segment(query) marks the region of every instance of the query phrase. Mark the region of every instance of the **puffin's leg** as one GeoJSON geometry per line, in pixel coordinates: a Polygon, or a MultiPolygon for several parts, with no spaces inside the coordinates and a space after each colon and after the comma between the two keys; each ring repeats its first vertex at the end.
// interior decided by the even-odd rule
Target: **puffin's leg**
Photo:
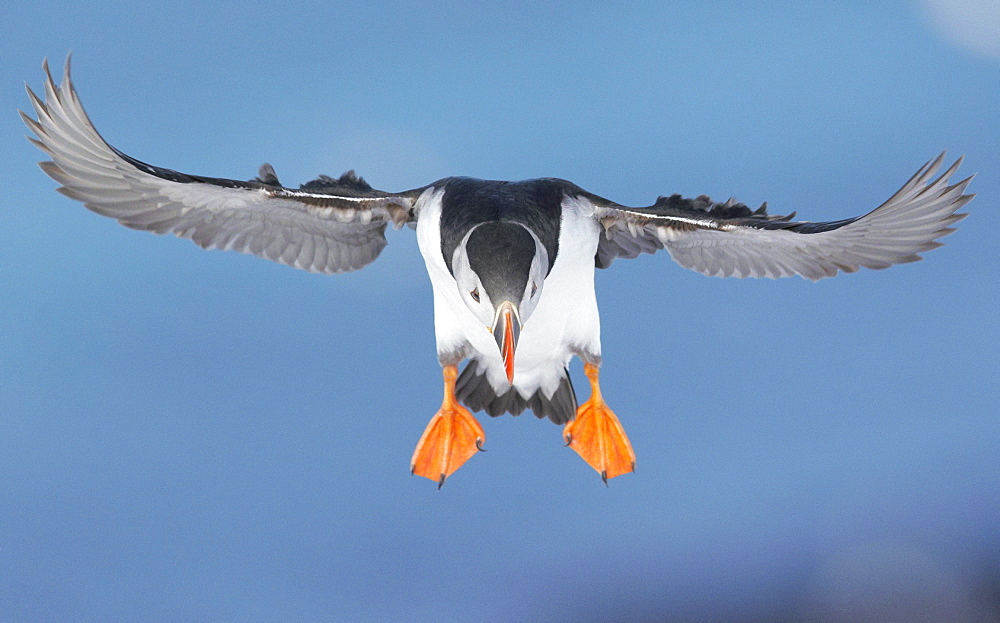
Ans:
{"type": "Polygon", "coordinates": [[[629,440],[616,416],[603,400],[599,385],[599,367],[587,362],[584,369],[591,386],[592,394],[589,400],[578,408],[575,419],[566,425],[563,432],[565,441],[573,449],[592,467],[599,472],[605,483],[609,479],[635,470],[635,455],[629,440]]]}
{"type": "Polygon", "coordinates": [[[417,445],[411,460],[411,473],[436,481],[439,489],[447,478],[477,452],[481,450],[485,437],[484,429],[468,410],[457,402],[455,395],[455,386],[458,373],[456,364],[443,367],[444,387],[444,398],[441,408],[431,419],[417,445]]]}

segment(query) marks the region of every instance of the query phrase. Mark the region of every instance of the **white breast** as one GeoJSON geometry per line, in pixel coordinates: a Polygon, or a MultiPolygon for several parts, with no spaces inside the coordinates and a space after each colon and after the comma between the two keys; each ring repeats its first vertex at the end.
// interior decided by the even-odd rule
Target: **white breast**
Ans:
{"type": "MultiPolygon", "coordinates": [[[[549,398],[556,390],[564,368],[575,353],[596,364],[600,359],[599,317],[594,288],[595,256],[600,234],[600,227],[593,217],[594,206],[585,199],[567,199],[563,201],[558,253],[553,268],[544,282],[538,304],[530,318],[525,319],[515,355],[514,388],[526,399],[540,388],[549,398]]],[[[444,261],[440,238],[441,192],[430,189],[419,198],[415,207],[418,212],[417,239],[433,287],[435,328],[439,359],[442,365],[456,364],[466,358],[475,358],[498,394],[506,392],[508,385],[500,354],[490,328],[481,323],[466,306],[444,261]]]]}

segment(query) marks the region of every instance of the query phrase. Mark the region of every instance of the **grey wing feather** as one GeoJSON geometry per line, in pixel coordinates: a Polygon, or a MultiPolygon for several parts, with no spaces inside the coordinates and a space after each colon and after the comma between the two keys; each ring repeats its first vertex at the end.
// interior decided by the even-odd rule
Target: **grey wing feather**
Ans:
{"type": "Polygon", "coordinates": [[[723,204],[714,204],[706,197],[683,199],[678,196],[662,198],[650,208],[627,208],[593,196],[596,217],[605,227],[596,258],[598,266],[608,266],[616,257],[631,258],[665,248],[676,262],[685,267],[710,276],[763,277],[775,278],[797,275],[813,280],[834,276],[840,271],[853,272],[862,267],[877,269],[921,259],[919,254],[942,245],[937,239],[954,231],[950,226],[967,215],[956,213],[975,196],[963,194],[971,177],[950,185],[949,180],[961,164],[961,158],[934,180],[944,158],[943,154],[926,164],[896,193],[878,208],[863,216],[832,222],[793,222],[789,216],[768,216],[765,205],[755,212],[731,200],[723,204]]]}
{"type": "Polygon", "coordinates": [[[374,261],[386,244],[384,233],[388,222],[398,226],[414,218],[411,209],[421,189],[398,194],[376,191],[350,173],[338,180],[323,178],[298,190],[281,187],[270,165],[262,166],[258,178],[247,182],[189,175],[143,163],[115,149],[102,138],[87,117],[72,83],[67,59],[64,80],[57,87],[46,65],[45,101],[27,89],[38,120],[21,113],[22,118],[36,136],[28,139],[53,159],[39,164],[44,171],[63,186],[58,191],[85,204],[90,210],[115,219],[127,227],[189,238],[203,248],[217,248],[249,253],[304,270],[328,274],[356,270],[374,261]]]}

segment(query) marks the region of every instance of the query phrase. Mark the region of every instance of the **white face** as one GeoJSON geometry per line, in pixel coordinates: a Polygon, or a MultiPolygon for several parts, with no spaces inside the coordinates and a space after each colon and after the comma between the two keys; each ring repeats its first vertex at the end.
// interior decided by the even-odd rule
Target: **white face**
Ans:
{"type": "MultiPolygon", "coordinates": [[[[503,300],[493,301],[484,287],[480,278],[471,268],[465,246],[468,235],[458,247],[453,258],[452,268],[460,295],[468,308],[486,327],[492,329],[495,321],[497,307],[502,304],[503,300]]],[[[528,320],[537,305],[542,293],[544,278],[549,265],[546,249],[532,232],[536,242],[536,253],[531,264],[526,285],[519,299],[511,301],[516,307],[520,322],[523,326],[528,320]]]]}

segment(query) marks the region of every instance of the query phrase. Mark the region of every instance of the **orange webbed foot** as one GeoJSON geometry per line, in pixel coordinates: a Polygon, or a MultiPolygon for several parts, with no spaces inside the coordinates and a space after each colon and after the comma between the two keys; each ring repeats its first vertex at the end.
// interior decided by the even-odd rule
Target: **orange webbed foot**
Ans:
{"type": "Polygon", "coordinates": [[[635,455],[630,442],[617,417],[604,401],[600,392],[597,366],[585,363],[585,372],[591,384],[592,394],[589,400],[578,408],[575,419],[565,426],[563,434],[568,446],[575,450],[585,461],[599,473],[606,485],[608,479],[634,471],[635,467],[635,455]]]}
{"type": "Polygon", "coordinates": [[[411,473],[437,482],[440,489],[446,479],[482,448],[485,437],[484,429],[468,410],[457,402],[454,394],[455,380],[457,376],[457,366],[446,366],[444,370],[445,390],[444,400],[440,410],[434,415],[426,428],[417,445],[411,460],[411,473]]]}

